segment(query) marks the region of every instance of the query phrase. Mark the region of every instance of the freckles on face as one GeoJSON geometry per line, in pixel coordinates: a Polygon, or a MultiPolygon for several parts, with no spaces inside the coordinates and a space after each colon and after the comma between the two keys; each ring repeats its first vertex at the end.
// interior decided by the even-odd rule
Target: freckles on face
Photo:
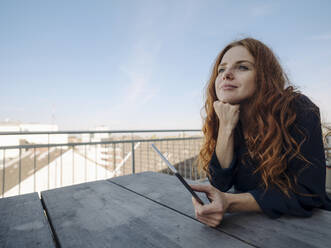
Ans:
{"type": "Polygon", "coordinates": [[[254,58],[245,47],[241,46],[237,46],[228,50],[224,55],[218,67],[218,74],[215,83],[215,89],[218,100],[232,104],[239,104],[244,101],[252,97],[256,89],[256,75],[255,62],[254,58]]]}

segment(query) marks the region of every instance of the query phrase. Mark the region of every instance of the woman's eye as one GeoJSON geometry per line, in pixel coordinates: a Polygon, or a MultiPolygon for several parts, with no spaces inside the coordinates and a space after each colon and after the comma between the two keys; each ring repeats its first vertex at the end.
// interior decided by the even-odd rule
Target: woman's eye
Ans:
{"type": "Polygon", "coordinates": [[[219,70],[218,68],[218,72],[219,74],[224,72],[224,68],[220,68],[219,70]]]}
{"type": "Polygon", "coordinates": [[[239,68],[239,70],[248,70],[248,67],[243,65],[241,65],[237,68],[239,68]]]}

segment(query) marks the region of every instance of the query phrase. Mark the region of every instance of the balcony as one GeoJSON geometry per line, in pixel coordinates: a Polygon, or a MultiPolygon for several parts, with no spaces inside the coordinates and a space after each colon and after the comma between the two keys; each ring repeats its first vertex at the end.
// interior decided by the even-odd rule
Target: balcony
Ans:
{"type": "Polygon", "coordinates": [[[195,163],[202,141],[201,130],[132,130],[130,131],[107,131],[35,132],[7,132],[0,133],[3,145],[5,139],[18,142],[20,145],[0,146],[0,191],[1,197],[5,197],[41,191],[87,182],[148,171],[159,172],[167,174],[171,174],[168,168],[151,148],[153,142],[186,179],[196,180],[204,177],[204,173],[197,171],[195,163]]]}
{"type": "MultiPolygon", "coordinates": [[[[120,176],[149,171],[171,174],[168,168],[150,147],[153,142],[185,178],[193,180],[205,178],[205,174],[197,170],[196,159],[200,149],[202,140],[201,130],[143,130],[89,131],[74,131],[66,132],[62,131],[42,132],[0,132],[1,141],[0,152],[0,196],[5,197],[47,190],[91,181],[107,179],[120,176]],[[11,144],[19,143],[19,145],[2,145],[7,141],[11,144]]],[[[325,153],[327,166],[326,177],[326,190],[331,193],[331,151],[330,132],[325,135],[325,153]]]]}

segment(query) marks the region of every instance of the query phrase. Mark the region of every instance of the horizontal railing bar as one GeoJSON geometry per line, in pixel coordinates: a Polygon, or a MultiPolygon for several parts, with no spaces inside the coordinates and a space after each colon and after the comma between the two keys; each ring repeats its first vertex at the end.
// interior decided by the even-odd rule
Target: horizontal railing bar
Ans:
{"type": "Polygon", "coordinates": [[[28,131],[20,132],[22,131],[16,132],[0,132],[0,135],[27,135],[48,134],[80,134],[84,133],[88,134],[101,133],[140,133],[161,132],[201,132],[201,129],[170,129],[168,130],[108,130],[88,131],[31,131],[33,132],[28,131]]]}
{"type": "Polygon", "coordinates": [[[128,140],[110,141],[90,142],[69,143],[49,144],[33,144],[29,145],[9,146],[0,146],[0,149],[4,150],[11,149],[23,149],[40,148],[45,147],[66,146],[72,146],[91,145],[114,144],[138,142],[146,142],[167,141],[188,140],[202,139],[201,138],[203,137],[189,137],[185,138],[173,138],[153,139],[144,139],[128,140]]]}

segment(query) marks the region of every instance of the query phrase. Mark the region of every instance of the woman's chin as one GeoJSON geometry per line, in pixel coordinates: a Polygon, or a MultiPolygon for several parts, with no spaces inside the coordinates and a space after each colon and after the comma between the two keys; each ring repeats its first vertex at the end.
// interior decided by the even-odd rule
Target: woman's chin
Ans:
{"type": "Polygon", "coordinates": [[[228,103],[232,105],[239,104],[240,103],[237,99],[224,97],[225,98],[218,99],[221,101],[225,103],[228,103]]]}

